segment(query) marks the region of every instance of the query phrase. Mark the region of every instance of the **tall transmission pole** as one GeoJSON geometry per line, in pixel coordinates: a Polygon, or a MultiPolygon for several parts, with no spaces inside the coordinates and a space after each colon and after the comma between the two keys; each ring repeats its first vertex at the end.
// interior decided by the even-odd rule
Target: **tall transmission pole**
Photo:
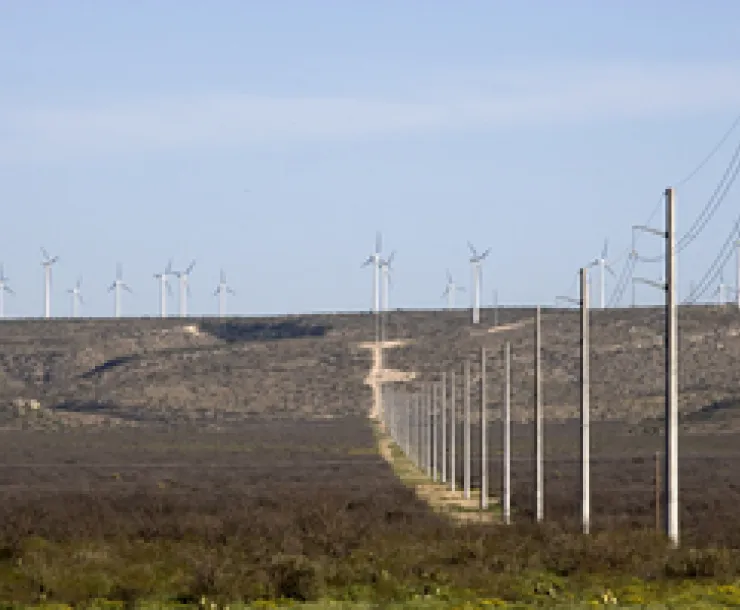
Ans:
{"type": "Polygon", "coordinates": [[[486,387],[486,360],[487,356],[485,347],[481,347],[480,393],[481,391],[480,404],[480,431],[481,453],[481,470],[480,493],[480,507],[482,511],[488,508],[488,453],[487,430],[487,417],[486,408],[487,404],[486,387]]]}
{"type": "Polygon", "coordinates": [[[672,188],[667,188],[665,192],[666,269],[666,341],[665,345],[666,371],[666,450],[666,525],[668,537],[676,547],[679,542],[678,470],[678,367],[676,278],[674,192],[672,188]]]}
{"type": "Polygon", "coordinates": [[[535,412],[534,417],[535,421],[534,431],[535,437],[534,441],[535,447],[535,514],[537,522],[542,522],[544,515],[544,481],[543,458],[543,421],[541,387],[541,308],[537,305],[535,316],[535,367],[534,384],[535,412]]]}
{"type": "Polygon", "coordinates": [[[502,481],[502,499],[503,519],[505,524],[510,524],[511,520],[511,369],[510,342],[507,341],[504,346],[504,375],[505,379],[504,394],[504,411],[502,421],[502,430],[503,436],[502,440],[503,458],[502,481]]]}
{"type": "Polygon", "coordinates": [[[678,317],[676,291],[677,281],[676,265],[675,206],[674,189],[669,187],[664,191],[665,205],[665,230],[661,231],[645,226],[634,227],[666,239],[665,270],[665,278],[663,283],[636,277],[636,281],[648,284],[665,292],[665,458],[664,466],[665,520],[665,532],[673,545],[678,547],[679,541],[678,434],[678,358],[677,339],[678,317]]]}
{"type": "Polygon", "coordinates": [[[464,495],[465,499],[470,499],[471,495],[471,431],[470,427],[471,421],[471,364],[469,359],[466,359],[464,365],[464,416],[463,433],[464,437],[463,460],[463,477],[464,495]]]}
{"type": "Polygon", "coordinates": [[[581,444],[581,482],[582,526],[584,534],[588,534],[590,530],[591,497],[590,490],[590,341],[588,271],[583,267],[580,271],[581,313],[581,444]]]}
{"type": "Polygon", "coordinates": [[[740,240],[735,240],[736,254],[736,283],[735,288],[736,304],[738,309],[740,309],[740,240]]]}

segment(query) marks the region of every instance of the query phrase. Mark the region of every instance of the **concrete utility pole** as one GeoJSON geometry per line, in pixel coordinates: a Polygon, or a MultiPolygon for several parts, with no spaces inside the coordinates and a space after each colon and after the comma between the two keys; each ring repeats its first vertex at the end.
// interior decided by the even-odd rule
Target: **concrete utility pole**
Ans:
{"type": "Polygon", "coordinates": [[[471,431],[470,427],[471,395],[471,364],[469,358],[464,365],[464,444],[463,473],[464,495],[465,499],[470,499],[471,495],[471,431]]]}
{"type": "Polygon", "coordinates": [[[447,385],[446,381],[447,375],[443,371],[440,390],[441,398],[441,421],[440,425],[441,435],[441,483],[445,484],[447,481],[447,401],[447,385]]]}
{"type": "Polygon", "coordinates": [[[674,192],[671,187],[665,190],[666,204],[666,329],[666,423],[666,468],[667,496],[666,509],[667,533],[673,544],[677,546],[679,542],[678,467],[678,371],[676,282],[674,192]]]}
{"type": "Polygon", "coordinates": [[[480,507],[482,511],[488,508],[488,464],[487,421],[487,416],[486,409],[487,405],[486,388],[486,363],[487,355],[485,347],[481,347],[481,361],[480,384],[481,399],[480,406],[480,413],[481,471],[480,494],[480,507]]]}
{"type": "Polygon", "coordinates": [[[535,484],[536,488],[535,493],[535,514],[537,522],[542,522],[544,515],[544,481],[543,458],[543,421],[541,387],[541,308],[537,305],[535,317],[535,378],[534,382],[535,412],[535,484]]]}
{"type": "Polygon", "coordinates": [[[740,308],[740,240],[735,240],[736,254],[736,283],[735,287],[736,305],[739,310],[740,308]]]}
{"type": "Polygon", "coordinates": [[[585,534],[590,533],[590,510],[591,506],[590,481],[590,341],[588,272],[586,268],[582,268],[580,272],[581,310],[581,481],[582,527],[585,534]]]}
{"type": "Polygon", "coordinates": [[[454,369],[449,372],[450,382],[450,479],[450,491],[456,492],[456,427],[457,419],[456,396],[456,379],[454,369]]]}
{"type": "Polygon", "coordinates": [[[504,378],[505,376],[502,427],[503,468],[502,471],[502,499],[503,519],[505,524],[511,524],[511,373],[510,350],[510,342],[506,341],[503,349],[504,361],[504,378]]]}
{"type": "Polygon", "coordinates": [[[666,323],[665,336],[665,470],[664,482],[665,486],[665,531],[674,546],[679,545],[678,431],[678,365],[677,334],[678,324],[676,290],[677,283],[675,241],[675,202],[673,189],[669,187],[665,191],[665,230],[661,231],[645,226],[636,226],[635,228],[660,236],[666,240],[665,271],[665,282],[657,282],[642,278],[636,280],[665,291],[665,317],[666,323]]]}
{"type": "Polygon", "coordinates": [[[432,477],[435,482],[438,480],[438,438],[439,434],[438,425],[438,420],[439,416],[438,411],[438,387],[437,383],[432,383],[430,388],[432,409],[432,477]]]}

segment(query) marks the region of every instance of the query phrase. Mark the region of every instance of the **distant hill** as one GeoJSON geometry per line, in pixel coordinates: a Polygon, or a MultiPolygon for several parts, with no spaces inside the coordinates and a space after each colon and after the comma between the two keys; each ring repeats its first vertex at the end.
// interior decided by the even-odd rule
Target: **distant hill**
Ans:
{"type": "MultiPolygon", "coordinates": [[[[139,425],[147,422],[228,424],[230,420],[254,415],[284,417],[297,415],[319,417],[365,414],[370,411],[373,394],[365,379],[372,366],[372,353],[360,344],[374,339],[375,319],[370,313],[289,316],[282,318],[192,318],[93,320],[0,320],[0,425],[104,424],[139,425]],[[18,399],[40,401],[41,410],[20,408],[18,399]]],[[[408,340],[404,346],[386,350],[385,367],[417,373],[419,379],[430,379],[442,371],[454,369],[461,373],[464,358],[473,359],[474,402],[478,395],[478,359],[482,344],[489,350],[489,395],[491,414],[495,418],[501,394],[501,349],[505,340],[511,341],[513,360],[513,408],[515,420],[526,421],[532,413],[533,381],[534,309],[506,308],[499,310],[500,331],[493,330],[493,310],[481,310],[481,325],[471,326],[469,311],[391,311],[386,316],[387,338],[408,340]]],[[[592,408],[596,419],[650,420],[663,412],[663,309],[592,310],[592,408]]],[[[679,321],[681,410],[694,426],[729,428],[739,423],[740,313],[736,308],[698,307],[681,308],[679,321]]],[[[579,314],[577,310],[542,310],[543,390],[546,417],[565,419],[577,416],[579,395],[579,314]]]]}

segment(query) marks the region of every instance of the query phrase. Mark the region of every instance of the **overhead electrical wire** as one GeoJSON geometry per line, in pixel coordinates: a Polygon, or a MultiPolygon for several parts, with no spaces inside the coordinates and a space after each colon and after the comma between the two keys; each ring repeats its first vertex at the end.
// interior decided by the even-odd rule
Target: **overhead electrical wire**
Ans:
{"type": "Polygon", "coordinates": [[[684,304],[693,304],[707,292],[722,273],[725,266],[732,255],[734,246],[740,229],[740,216],[738,216],[730,233],[720,249],[720,251],[701,280],[695,284],[693,289],[684,301],[684,304]]]}

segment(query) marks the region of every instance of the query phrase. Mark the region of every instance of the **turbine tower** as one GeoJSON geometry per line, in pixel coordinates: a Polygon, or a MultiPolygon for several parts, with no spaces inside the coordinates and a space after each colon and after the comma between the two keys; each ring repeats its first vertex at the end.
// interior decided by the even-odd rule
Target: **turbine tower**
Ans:
{"type": "Polygon", "coordinates": [[[226,302],[226,294],[236,295],[235,294],[234,290],[227,285],[225,273],[222,269],[221,271],[219,284],[213,294],[219,297],[219,317],[221,318],[225,316],[226,302]]]}
{"type": "Polygon", "coordinates": [[[463,292],[465,291],[464,287],[457,286],[449,270],[448,269],[446,273],[447,277],[447,283],[444,291],[441,298],[447,298],[448,304],[447,309],[450,310],[454,309],[455,305],[455,296],[456,292],[463,292]]]}
{"type": "Polygon", "coordinates": [[[380,258],[378,264],[380,270],[381,286],[381,308],[384,312],[388,310],[389,306],[390,274],[393,260],[395,256],[395,251],[392,251],[388,259],[384,259],[380,258]]]}
{"type": "Polygon", "coordinates": [[[160,284],[160,314],[162,318],[167,317],[166,300],[166,294],[168,293],[172,294],[172,290],[169,281],[169,277],[173,274],[172,269],[172,262],[169,261],[166,268],[163,272],[154,274],[154,278],[157,279],[160,284]]]}
{"type": "Polygon", "coordinates": [[[50,308],[51,274],[51,267],[58,261],[59,257],[57,256],[51,257],[46,250],[42,246],[41,251],[43,258],[42,263],[41,263],[44,269],[45,285],[45,297],[44,318],[51,318],[50,308]]]}
{"type": "Polygon", "coordinates": [[[473,283],[473,305],[472,320],[473,324],[479,323],[480,317],[480,301],[482,277],[482,261],[490,254],[491,248],[489,248],[480,254],[470,242],[467,243],[471,253],[470,261],[472,269],[473,283]]]}
{"type": "Polygon", "coordinates": [[[13,290],[8,285],[9,278],[5,275],[4,271],[4,267],[2,263],[0,263],[0,318],[4,318],[4,297],[5,293],[14,294],[13,290]]]}
{"type": "Polygon", "coordinates": [[[114,317],[119,318],[121,314],[121,289],[125,290],[130,293],[132,293],[132,291],[128,285],[123,282],[122,275],[122,265],[119,263],[116,270],[116,279],[108,288],[108,292],[115,291],[115,302],[114,317]]]}
{"type": "Polygon", "coordinates": [[[76,318],[79,314],[79,305],[83,303],[83,300],[81,292],[81,286],[82,278],[78,278],[78,279],[73,289],[69,289],[67,292],[72,295],[72,317],[76,318]]]}
{"type": "Polygon", "coordinates": [[[188,283],[190,274],[195,266],[195,260],[193,260],[185,271],[178,271],[173,274],[179,279],[179,304],[180,310],[179,314],[181,318],[187,316],[187,297],[190,292],[188,283]]]}
{"type": "Polygon", "coordinates": [[[375,251],[366,260],[361,267],[365,267],[371,264],[373,265],[373,311],[377,314],[380,310],[380,270],[382,242],[382,237],[380,232],[377,232],[376,237],[376,242],[375,251]]]}
{"type": "Polygon", "coordinates": [[[727,287],[724,281],[724,273],[722,270],[720,273],[719,284],[717,288],[714,292],[718,299],[718,305],[724,305],[726,302],[726,291],[727,287]]]}
{"type": "Polygon", "coordinates": [[[603,248],[600,257],[594,260],[587,267],[599,266],[600,294],[600,307],[601,309],[605,308],[605,282],[606,278],[605,273],[607,270],[612,276],[616,276],[616,275],[609,264],[607,257],[608,251],[608,240],[605,240],[603,248]]]}

